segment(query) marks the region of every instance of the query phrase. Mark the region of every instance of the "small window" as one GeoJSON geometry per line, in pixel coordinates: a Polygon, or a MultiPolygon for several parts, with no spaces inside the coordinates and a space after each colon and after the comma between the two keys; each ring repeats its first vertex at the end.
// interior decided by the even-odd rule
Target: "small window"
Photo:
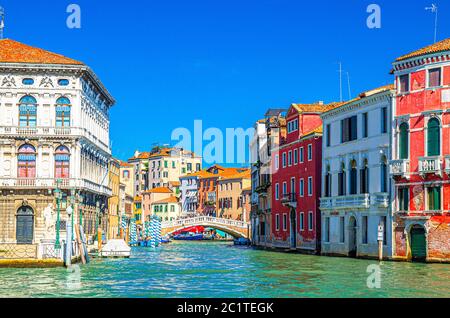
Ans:
{"type": "Polygon", "coordinates": [[[308,230],[311,231],[313,230],[313,212],[310,211],[308,214],[308,230]]]}
{"type": "Polygon", "coordinates": [[[324,235],[325,233],[324,237],[324,241],[326,242],[330,242],[330,218],[328,217],[326,217],[324,223],[325,223],[324,230],[325,228],[324,235]]]}
{"type": "Polygon", "coordinates": [[[300,182],[300,187],[299,192],[300,190],[300,196],[303,197],[304,197],[304,179],[301,179],[300,182]]]}
{"type": "Polygon", "coordinates": [[[275,158],[275,170],[278,170],[279,168],[279,155],[276,155],[275,158]]]}
{"type": "Polygon", "coordinates": [[[313,157],[312,159],[312,144],[309,144],[308,147],[308,161],[312,161],[313,157]]]}
{"type": "Polygon", "coordinates": [[[287,194],[287,183],[285,182],[283,182],[283,190],[282,188],[283,192],[283,196],[287,194]]]}
{"type": "Polygon", "coordinates": [[[302,147],[301,146],[299,155],[300,157],[300,163],[303,163],[304,161],[304,148],[302,147]]]}
{"type": "Polygon", "coordinates": [[[409,74],[407,74],[399,77],[399,85],[400,93],[404,93],[409,92],[409,74]]]}
{"type": "Polygon", "coordinates": [[[409,211],[409,188],[407,187],[403,187],[398,189],[398,207],[399,211],[409,211]]]}
{"type": "Polygon", "coordinates": [[[285,168],[287,163],[286,157],[286,153],[283,153],[282,156],[282,164],[283,168],[285,168]]]}
{"type": "Polygon", "coordinates": [[[385,107],[384,106],[381,110],[381,133],[387,133],[388,127],[388,119],[387,108],[385,107]]]}
{"type": "Polygon", "coordinates": [[[26,86],[31,85],[35,84],[34,83],[34,80],[31,78],[25,78],[22,80],[22,84],[24,85],[28,85],[26,86]]]}
{"type": "Polygon", "coordinates": [[[326,127],[326,146],[329,147],[330,147],[331,143],[331,126],[329,123],[326,127]]]}
{"type": "Polygon", "coordinates": [[[340,242],[343,243],[345,242],[345,219],[344,217],[340,217],[340,242]]]}
{"type": "Polygon", "coordinates": [[[362,244],[367,244],[368,242],[368,218],[367,216],[363,216],[362,219],[362,244]]]}
{"type": "Polygon", "coordinates": [[[313,181],[312,177],[308,177],[308,196],[312,196],[313,194],[313,181]]]}
{"type": "Polygon", "coordinates": [[[294,149],[294,154],[293,152],[294,160],[294,165],[297,165],[298,163],[298,149],[294,149]]]}
{"type": "Polygon", "coordinates": [[[367,138],[368,136],[368,113],[363,113],[362,116],[362,120],[363,134],[363,138],[367,138]]]}
{"type": "Polygon", "coordinates": [[[283,214],[283,231],[287,231],[287,214],[283,214]]]}
{"type": "Polygon", "coordinates": [[[300,230],[303,231],[304,231],[304,212],[301,212],[300,215],[300,230]]]}
{"type": "Polygon", "coordinates": [[[430,69],[428,72],[428,85],[430,88],[435,87],[441,86],[441,68],[433,68],[435,69],[430,69]]]}
{"type": "Polygon", "coordinates": [[[58,81],[58,85],[61,86],[68,86],[69,84],[69,80],[67,79],[59,79],[58,81]]]}
{"type": "Polygon", "coordinates": [[[275,186],[275,199],[278,200],[279,200],[279,186],[278,182],[275,186]]]}
{"type": "Polygon", "coordinates": [[[280,215],[278,214],[276,214],[275,221],[276,230],[279,231],[280,229],[280,215]]]}
{"type": "Polygon", "coordinates": [[[292,166],[292,151],[289,151],[288,154],[288,166],[292,166]]]}

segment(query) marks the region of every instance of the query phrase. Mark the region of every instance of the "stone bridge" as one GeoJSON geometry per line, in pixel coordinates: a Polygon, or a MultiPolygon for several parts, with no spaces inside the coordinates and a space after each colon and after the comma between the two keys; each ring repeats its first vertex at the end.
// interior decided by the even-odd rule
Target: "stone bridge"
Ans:
{"type": "Polygon", "coordinates": [[[236,238],[249,238],[250,232],[250,224],[246,222],[234,220],[205,216],[199,216],[191,218],[180,219],[173,221],[168,221],[162,222],[162,234],[163,236],[171,234],[180,230],[194,226],[201,226],[214,228],[218,230],[222,231],[236,238]]]}

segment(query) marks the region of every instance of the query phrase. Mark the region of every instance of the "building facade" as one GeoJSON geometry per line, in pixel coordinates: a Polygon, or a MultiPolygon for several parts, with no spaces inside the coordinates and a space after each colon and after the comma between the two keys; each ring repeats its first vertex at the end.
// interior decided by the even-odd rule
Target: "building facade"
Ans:
{"type": "Polygon", "coordinates": [[[0,40],[0,223],[1,229],[0,244],[17,244],[32,246],[38,246],[43,240],[56,239],[55,234],[64,231],[67,218],[65,212],[67,205],[76,204],[74,217],[82,224],[86,233],[91,236],[95,233],[96,220],[102,219],[106,225],[107,202],[112,190],[108,186],[108,165],[111,155],[109,136],[110,119],[109,112],[115,101],[90,68],[83,63],[11,40],[0,40]],[[58,209],[60,213],[60,223],[56,222],[58,209]],[[55,228],[55,224],[59,224],[59,228],[55,228]]]}
{"type": "Polygon", "coordinates": [[[383,226],[383,256],[390,258],[392,254],[392,238],[391,197],[392,183],[388,170],[388,165],[391,159],[391,126],[394,97],[393,84],[360,94],[357,98],[327,112],[322,115],[324,131],[322,165],[322,192],[321,207],[322,230],[321,251],[322,255],[335,255],[359,257],[378,258],[379,254],[379,226],[383,226]]]}
{"type": "Polygon", "coordinates": [[[285,116],[286,110],[280,109],[269,109],[265,115],[265,119],[257,122],[255,126],[255,134],[250,145],[250,151],[252,156],[251,177],[251,184],[252,190],[251,201],[251,217],[250,217],[252,232],[252,244],[256,246],[261,246],[266,247],[271,246],[272,210],[273,199],[272,194],[273,185],[272,180],[272,158],[271,154],[273,150],[279,147],[279,143],[286,135],[286,118],[285,116]]]}
{"type": "Polygon", "coordinates": [[[287,248],[307,253],[320,253],[320,219],[319,201],[321,189],[322,123],[320,116],[323,112],[333,108],[335,104],[325,105],[321,103],[316,104],[294,104],[290,107],[286,117],[287,132],[285,138],[280,139],[279,148],[272,152],[272,166],[273,172],[272,181],[273,185],[272,190],[273,205],[272,222],[272,247],[287,248]]]}
{"type": "Polygon", "coordinates": [[[450,261],[450,178],[450,57],[450,38],[440,42],[398,58],[393,64],[396,88],[396,104],[394,110],[393,141],[393,158],[390,172],[395,180],[394,226],[394,258],[403,260],[450,261]]]}
{"type": "Polygon", "coordinates": [[[217,187],[218,213],[218,217],[223,218],[244,221],[249,221],[248,215],[244,215],[244,204],[242,196],[243,190],[251,186],[251,174],[249,169],[233,175],[219,178],[217,182],[217,187]]]}
{"type": "Polygon", "coordinates": [[[107,238],[112,239],[117,238],[119,234],[119,227],[120,205],[120,161],[112,157],[109,164],[109,187],[111,190],[111,196],[108,200],[108,223],[107,238]]]}
{"type": "Polygon", "coordinates": [[[201,175],[202,171],[197,172],[183,176],[180,177],[181,186],[180,187],[180,191],[181,195],[180,200],[182,213],[184,216],[193,215],[197,214],[198,206],[198,196],[199,178],[201,175]]]}

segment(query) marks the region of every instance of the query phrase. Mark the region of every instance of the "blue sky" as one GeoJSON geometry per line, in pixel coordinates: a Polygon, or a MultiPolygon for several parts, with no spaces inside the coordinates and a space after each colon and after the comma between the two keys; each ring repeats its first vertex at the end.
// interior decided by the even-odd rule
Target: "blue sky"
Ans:
{"type": "MultiPolygon", "coordinates": [[[[194,119],[202,119],[204,128],[217,127],[221,129],[237,127],[248,128],[270,108],[287,108],[292,102],[305,103],[322,100],[328,102],[339,100],[338,62],[342,60],[344,71],[350,74],[352,95],[391,82],[390,67],[395,57],[433,43],[434,15],[424,9],[434,1],[439,7],[439,26],[438,39],[450,38],[450,3],[436,0],[382,0],[312,1],[290,0],[189,0],[132,0],[127,2],[99,0],[40,0],[0,0],[7,13],[5,36],[80,60],[91,66],[118,102],[111,112],[111,138],[113,142],[113,154],[122,160],[131,157],[136,149],[143,151],[150,149],[154,143],[170,143],[172,129],[179,127],[193,128],[194,119]],[[73,2],[81,6],[82,29],[76,30],[66,28],[66,7],[73,2]],[[382,29],[368,29],[366,7],[372,3],[378,3],[382,10],[382,29]]],[[[348,99],[347,86],[344,86],[344,98],[348,99]]]]}

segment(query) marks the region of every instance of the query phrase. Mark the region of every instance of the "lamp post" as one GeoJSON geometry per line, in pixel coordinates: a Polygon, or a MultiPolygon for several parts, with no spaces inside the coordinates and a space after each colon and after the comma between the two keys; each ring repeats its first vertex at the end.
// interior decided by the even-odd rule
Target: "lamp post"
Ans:
{"type": "Polygon", "coordinates": [[[71,205],[69,205],[66,210],[67,215],[68,219],[66,225],[66,243],[65,264],[67,268],[71,265],[72,253],[72,243],[73,237],[72,222],[71,224],[70,219],[71,217],[73,222],[73,209],[71,205]]]}
{"type": "Polygon", "coordinates": [[[60,205],[62,197],[62,193],[59,187],[60,187],[61,179],[57,179],[56,182],[56,188],[54,192],[56,200],[57,206],[57,213],[56,230],[56,234],[55,249],[59,249],[61,248],[60,241],[60,205]]]}

